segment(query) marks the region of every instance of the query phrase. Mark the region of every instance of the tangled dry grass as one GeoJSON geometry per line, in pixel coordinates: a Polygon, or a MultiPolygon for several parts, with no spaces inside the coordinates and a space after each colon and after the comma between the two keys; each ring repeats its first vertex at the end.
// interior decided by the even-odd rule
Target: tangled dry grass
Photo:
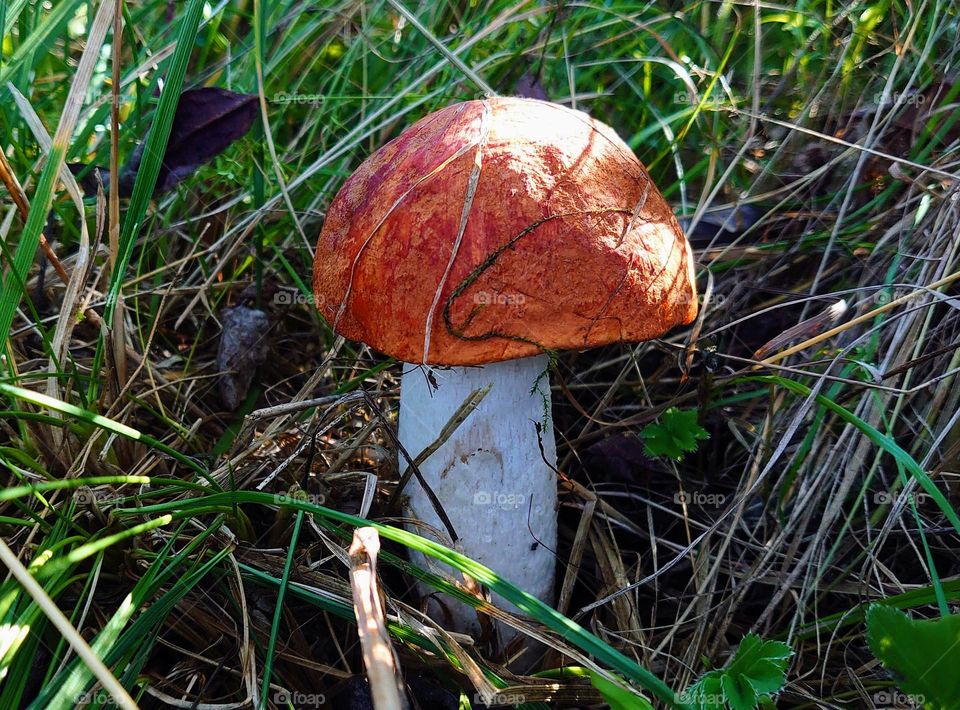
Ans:
{"type": "MultiPolygon", "coordinates": [[[[960,462],[960,297],[960,227],[955,90],[942,74],[953,55],[939,55],[936,70],[884,85],[880,101],[868,101],[867,80],[856,100],[839,100],[843,52],[839,48],[813,97],[792,87],[803,67],[778,78],[738,76],[754,92],[752,108],[725,105],[713,129],[722,137],[700,178],[681,178],[685,216],[708,296],[695,326],[654,342],[560,355],[555,368],[554,412],[560,458],[559,610],[679,690],[725,659],[747,631],[786,641],[797,651],[779,705],[786,707],[872,707],[893,681],[868,650],[862,629],[866,603],[884,598],[927,614],[960,598],[957,531],[934,496],[909,471],[913,461],[955,510],[960,462]],[[646,456],[638,432],[670,407],[694,408],[711,437],[679,464],[646,456]],[[835,327],[835,334],[778,360],[777,353],[835,327]],[[773,111],[784,96],[798,100],[787,119],[773,111]],[[701,201],[690,203],[686,191],[703,188],[701,201]]],[[[294,498],[388,524],[400,524],[395,425],[398,365],[330,333],[303,294],[325,206],[345,173],[360,157],[424,111],[421,97],[341,144],[293,118],[277,122],[283,163],[294,174],[268,199],[223,179],[228,162],[153,204],[113,322],[102,319],[112,264],[107,199],[87,200],[89,238],[83,240],[73,207],[57,205],[46,232],[72,282],[65,286],[43,260],[31,270],[5,359],[20,385],[97,413],[150,438],[135,439],[21,400],[0,418],[7,484],[98,476],[149,476],[166,483],[93,485],[28,503],[3,502],[3,539],[26,561],[66,539],[122,534],[118,541],[69,568],[77,575],[56,589],[57,601],[86,638],[107,626],[126,596],[143,587],[142,621],[114,638],[112,663],[142,688],[142,707],[241,707],[259,695],[265,662],[273,675],[270,701],[362,707],[367,691],[353,617],[348,530],[331,520],[299,513],[282,504],[294,498]],[[218,358],[225,307],[262,309],[269,324],[256,341],[266,354],[235,413],[222,404],[218,358]],[[281,505],[217,504],[191,510],[195,481],[231,490],[268,493],[281,505]],[[185,512],[173,524],[126,535],[144,504],[185,512]]],[[[442,631],[443,620],[423,616],[402,546],[385,541],[378,568],[399,666],[420,707],[455,707],[458,686],[471,694],[490,687],[482,669],[494,670],[517,697],[572,707],[598,705],[602,699],[586,679],[518,677],[505,667],[512,649],[442,631]],[[423,644],[431,637],[449,645],[446,656],[423,644]]],[[[351,55],[372,27],[356,3],[316,18],[311,42],[351,55]]],[[[49,630],[32,642],[33,660],[15,660],[27,699],[37,696],[66,652],[49,630]]],[[[584,652],[548,629],[508,618],[544,642],[542,668],[586,661],[584,652]]],[[[544,82],[559,92],[566,50],[550,41],[545,22],[524,51],[547,61],[544,82]]],[[[613,93],[589,106],[622,127],[628,125],[613,93]]],[[[898,47],[911,69],[944,39],[939,34],[926,45],[898,47]]],[[[501,57],[489,65],[505,91],[520,72],[501,57]]],[[[702,158],[701,144],[680,142],[677,161],[691,166],[702,158]]],[[[475,43],[520,22],[505,9],[475,43]]],[[[605,35],[592,26],[573,33],[590,49],[605,35]]],[[[429,46],[399,76],[426,72],[429,46]]],[[[464,88],[447,74],[431,101],[464,88]]],[[[2,234],[15,238],[22,217],[10,210],[2,234]]],[[[330,111],[331,134],[346,128],[348,112],[330,111]]],[[[860,58],[866,67],[887,67],[879,58],[860,58]]]]}

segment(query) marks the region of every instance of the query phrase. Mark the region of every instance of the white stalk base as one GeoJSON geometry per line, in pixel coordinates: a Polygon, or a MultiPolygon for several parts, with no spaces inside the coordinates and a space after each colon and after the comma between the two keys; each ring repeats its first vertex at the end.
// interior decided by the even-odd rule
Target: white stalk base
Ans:
{"type": "MultiPolygon", "coordinates": [[[[462,553],[494,570],[498,575],[549,604],[553,601],[557,528],[556,459],[546,355],[477,367],[435,368],[405,364],[401,382],[399,439],[412,459],[435,441],[444,427],[473,391],[491,385],[491,391],[443,445],[418,468],[439,500],[460,539],[462,553]],[[539,422],[543,453],[541,457],[537,428],[539,422]]],[[[438,529],[444,537],[437,541],[449,546],[448,533],[415,475],[410,479],[403,493],[407,498],[405,514],[438,529]]],[[[437,620],[465,633],[479,631],[475,610],[448,597],[441,598],[449,617],[440,610],[437,620]]],[[[462,580],[459,572],[411,550],[412,560],[419,566],[462,580]]],[[[517,609],[494,594],[493,603],[512,612],[517,609]]],[[[435,538],[422,528],[411,528],[424,537],[435,538]]],[[[401,455],[401,471],[409,465],[401,455]]]]}

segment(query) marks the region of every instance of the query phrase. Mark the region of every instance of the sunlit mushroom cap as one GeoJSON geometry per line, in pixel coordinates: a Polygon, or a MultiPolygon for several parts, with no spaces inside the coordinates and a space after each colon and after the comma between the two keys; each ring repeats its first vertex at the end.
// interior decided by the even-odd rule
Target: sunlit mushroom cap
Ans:
{"type": "Polygon", "coordinates": [[[613,129],[583,113],[547,102],[515,98],[491,98],[455,104],[424,117],[366,159],[345,183],[329,207],[316,250],[313,279],[317,308],[338,333],[406,362],[457,365],[480,364],[537,355],[546,350],[583,349],[620,341],[648,341],[696,318],[697,306],[692,250],[670,208],[635,155],[613,129]]]}

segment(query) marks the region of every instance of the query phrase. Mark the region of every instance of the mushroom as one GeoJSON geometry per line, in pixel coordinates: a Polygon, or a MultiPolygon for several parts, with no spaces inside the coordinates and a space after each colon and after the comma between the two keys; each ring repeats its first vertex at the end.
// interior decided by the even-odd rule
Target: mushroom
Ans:
{"type": "MultiPolygon", "coordinates": [[[[670,208],[635,155],[613,129],[583,113],[548,102],[516,98],[489,98],[454,104],[423,117],[364,161],[345,183],[329,207],[316,250],[313,281],[317,307],[336,332],[403,361],[398,438],[411,458],[429,448],[472,393],[486,391],[483,400],[417,468],[442,508],[464,553],[549,604],[553,600],[557,534],[556,455],[548,376],[550,352],[653,339],[695,318],[697,307],[692,250],[670,208]]],[[[423,523],[415,529],[451,533],[416,476],[406,486],[405,515],[423,523]]],[[[476,613],[464,604],[446,606],[451,628],[474,633],[478,628],[476,613]]]]}

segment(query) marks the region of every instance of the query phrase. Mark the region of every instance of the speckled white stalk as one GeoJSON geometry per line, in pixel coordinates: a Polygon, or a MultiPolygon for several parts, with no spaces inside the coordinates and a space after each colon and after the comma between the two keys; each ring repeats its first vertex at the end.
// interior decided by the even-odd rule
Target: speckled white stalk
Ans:
{"type": "MultiPolygon", "coordinates": [[[[557,532],[556,460],[546,355],[476,367],[458,367],[443,369],[405,365],[401,383],[399,439],[412,459],[434,442],[448,421],[474,391],[491,384],[490,392],[443,446],[418,467],[438,498],[458,535],[465,554],[495,571],[502,577],[548,603],[552,603],[557,532]],[[539,451],[537,426],[539,422],[544,456],[539,451]],[[438,387],[433,389],[427,370],[438,387]]],[[[408,497],[407,515],[425,522],[446,534],[445,528],[415,476],[411,478],[404,492],[408,497]]],[[[443,599],[456,630],[475,633],[479,628],[474,610],[447,597],[443,599]]],[[[461,577],[450,569],[415,553],[411,553],[416,564],[461,577]]],[[[510,611],[516,608],[494,595],[494,603],[510,611]]],[[[446,619],[442,611],[436,619],[446,619]]],[[[401,456],[401,468],[407,467],[401,456]]]]}

